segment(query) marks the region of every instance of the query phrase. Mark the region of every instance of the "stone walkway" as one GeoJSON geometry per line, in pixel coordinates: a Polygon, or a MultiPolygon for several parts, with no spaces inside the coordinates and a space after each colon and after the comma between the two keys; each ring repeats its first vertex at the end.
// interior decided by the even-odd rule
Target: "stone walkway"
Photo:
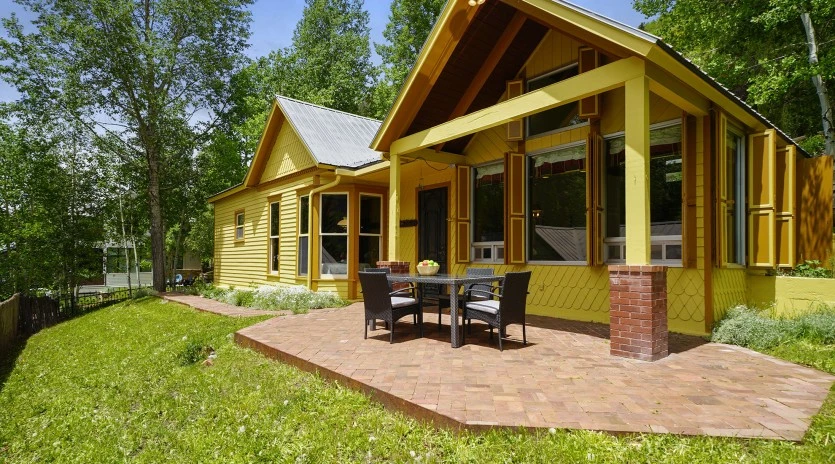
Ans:
{"type": "MultiPolygon", "coordinates": [[[[425,338],[417,338],[409,317],[396,324],[395,343],[388,344],[389,332],[381,328],[363,339],[363,311],[361,302],[340,310],[321,310],[298,316],[273,318],[237,332],[237,343],[360,390],[388,406],[441,425],[478,429],[504,427],[587,429],[614,432],[646,432],[801,440],[835,380],[834,376],[735,346],[707,343],[697,338],[670,334],[670,357],[651,363],[609,356],[608,326],[528,316],[528,346],[522,346],[520,326],[509,327],[511,340],[500,353],[494,340],[489,343],[485,326],[475,323],[466,345],[459,349],[450,348],[448,315],[438,331],[437,314],[425,314],[425,338]]],[[[189,304],[183,297],[169,298],[189,304]]]]}
{"type": "Polygon", "coordinates": [[[271,315],[272,316],[277,316],[293,314],[292,311],[269,311],[236,306],[199,296],[167,292],[159,295],[163,299],[184,304],[198,310],[231,317],[247,317],[271,315]]]}

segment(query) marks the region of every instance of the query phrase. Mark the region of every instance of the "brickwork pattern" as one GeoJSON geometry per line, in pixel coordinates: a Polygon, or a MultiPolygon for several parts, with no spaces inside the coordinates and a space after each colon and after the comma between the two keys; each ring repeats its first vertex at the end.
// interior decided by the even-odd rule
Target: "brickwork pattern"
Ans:
{"type": "Polygon", "coordinates": [[[610,277],[610,351],[612,355],[647,361],[655,361],[668,356],[667,295],[666,266],[647,266],[613,265],[609,267],[610,277]]]}
{"type": "MultiPolygon", "coordinates": [[[[391,268],[391,273],[398,274],[405,274],[410,273],[410,262],[406,261],[377,261],[377,268],[391,268]]],[[[397,290],[409,287],[409,283],[392,283],[392,290],[397,290]]]]}

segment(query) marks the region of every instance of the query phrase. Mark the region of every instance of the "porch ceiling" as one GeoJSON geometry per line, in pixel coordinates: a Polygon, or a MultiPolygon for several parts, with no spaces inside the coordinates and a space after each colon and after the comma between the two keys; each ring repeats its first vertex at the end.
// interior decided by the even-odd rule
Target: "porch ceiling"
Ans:
{"type": "MultiPolygon", "coordinates": [[[[436,82],[417,112],[409,127],[401,136],[405,136],[433,127],[450,120],[459,101],[466,92],[490,54],[502,37],[503,33],[517,13],[517,9],[503,2],[488,2],[480,7],[474,19],[455,48],[436,82]]],[[[506,81],[514,79],[521,68],[547,32],[547,27],[526,17],[524,23],[467,109],[465,114],[485,108],[498,102],[505,90],[506,81]]],[[[461,155],[472,135],[448,141],[444,146],[444,151],[461,155]]]]}

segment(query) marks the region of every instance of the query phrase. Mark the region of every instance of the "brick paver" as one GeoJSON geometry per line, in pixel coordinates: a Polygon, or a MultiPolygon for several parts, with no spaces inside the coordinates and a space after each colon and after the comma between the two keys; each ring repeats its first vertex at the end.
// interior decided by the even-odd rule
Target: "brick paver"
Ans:
{"type": "Polygon", "coordinates": [[[184,304],[198,310],[231,317],[248,317],[270,315],[275,316],[293,314],[291,311],[269,311],[236,306],[195,295],[188,295],[168,292],[160,294],[163,299],[184,304]]]}
{"type": "Polygon", "coordinates": [[[467,336],[467,345],[455,350],[449,346],[448,317],[440,334],[429,312],[425,318],[425,338],[417,338],[409,317],[396,324],[395,343],[390,346],[386,329],[372,331],[364,341],[362,303],[342,309],[315,311],[305,315],[271,319],[237,332],[236,342],[309,371],[315,371],[365,392],[388,406],[442,425],[480,429],[497,426],[584,429],[617,432],[645,432],[800,440],[827,395],[835,377],[736,346],[706,343],[698,338],[671,334],[669,343],[670,357],[652,363],[610,356],[607,325],[528,316],[527,347],[521,344],[521,326],[511,326],[508,330],[511,340],[502,352],[488,340],[486,326],[473,323],[473,334],[467,336]]]}

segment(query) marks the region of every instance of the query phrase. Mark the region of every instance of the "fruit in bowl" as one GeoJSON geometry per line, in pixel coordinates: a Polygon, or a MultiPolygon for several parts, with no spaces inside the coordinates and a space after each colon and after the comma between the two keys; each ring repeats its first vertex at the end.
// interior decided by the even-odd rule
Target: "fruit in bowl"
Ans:
{"type": "Polygon", "coordinates": [[[433,275],[437,274],[440,268],[439,264],[432,260],[423,260],[417,264],[416,268],[419,274],[424,275],[433,275]]]}

